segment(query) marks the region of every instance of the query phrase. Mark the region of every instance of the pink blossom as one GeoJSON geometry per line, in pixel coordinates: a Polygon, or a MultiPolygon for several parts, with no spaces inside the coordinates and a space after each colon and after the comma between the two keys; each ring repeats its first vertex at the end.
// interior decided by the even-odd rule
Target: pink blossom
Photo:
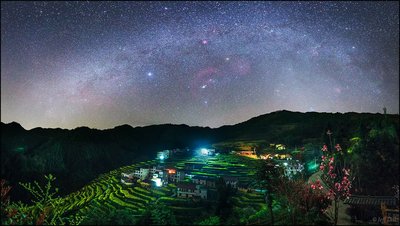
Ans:
{"type": "Polygon", "coordinates": [[[335,147],[338,152],[342,150],[342,149],[339,144],[335,144],[337,145],[335,147]]]}
{"type": "Polygon", "coordinates": [[[328,150],[327,145],[324,144],[322,149],[320,149],[324,152],[328,150]]]}
{"type": "Polygon", "coordinates": [[[341,186],[340,183],[335,183],[335,187],[337,191],[340,191],[341,190],[341,186]]]}

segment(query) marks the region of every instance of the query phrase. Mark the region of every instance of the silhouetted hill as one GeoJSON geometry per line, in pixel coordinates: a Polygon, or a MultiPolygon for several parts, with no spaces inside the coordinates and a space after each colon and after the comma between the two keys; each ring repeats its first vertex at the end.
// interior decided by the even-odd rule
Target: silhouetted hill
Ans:
{"type": "MultiPolygon", "coordinates": [[[[284,143],[288,145],[299,145],[307,142],[307,140],[320,139],[324,133],[329,129],[335,133],[339,133],[341,137],[349,137],[362,124],[368,125],[372,122],[384,118],[384,114],[358,113],[351,112],[349,113],[328,113],[306,112],[308,113],[293,112],[284,110],[258,116],[244,122],[230,126],[224,126],[217,129],[217,133],[221,135],[226,139],[231,139],[235,140],[239,139],[248,140],[264,139],[271,142],[275,142],[284,143]]],[[[399,126],[399,115],[387,115],[388,120],[399,126]]]]}
{"type": "MultiPolygon", "coordinates": [[[[123,125],[110,129],[102,130],[79,127],[71,130],[63,129],[53,129],[35,128],[27,131],[15,122],[7,124],[1,122],[1,177],[10,180],[12,185],[19,181],[30,181],[41,178],[43,174],[52,173],[57,176],[61,193],[65,194],[77,189],[96,177],[100,174],[133,162],[154,158],[157,151],[165,149],[190,147],[194,148],[200,145],[226,141],[263,139],[267,142],[275,142],[284,143],[290,146],[299,145],[309,142],[322,142],[322,136],[329,128],[338,138],[337,142],[346,141],[352,136],[361,124],[368,125],[374,121],[383,119],[384,115],[380,114],[358,113],[304,113],[285,111],[278,111],[256,117],[238,124],[214,129],[201,127],[190,127],[186,125],[176,125],[166,124],[132,128],[130,125],[123,125]]],[[[397,132],[399,123],[398,115],[386,115],[389,121],[396,124],[397,132]]],[[[13,191],[18,193],[18,188],[13,191]]]]}

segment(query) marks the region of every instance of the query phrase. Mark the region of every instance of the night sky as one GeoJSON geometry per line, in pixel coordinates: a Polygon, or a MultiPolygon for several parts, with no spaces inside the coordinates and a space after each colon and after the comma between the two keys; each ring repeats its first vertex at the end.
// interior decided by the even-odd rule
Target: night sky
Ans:
{"type": "Polygon", "coordinates": [[[125,124],[135,126],[167,123],[217,127],[227,124],[235,124],[256,116],[278,110],[330,112],[381,112],[385,105],[389,113],[399,113],[399,3],[393,2],[150,2],[1,2],[1,122],[17,121],[25,128],[42,127],[74,128],[80,126],[103,129],[125,124]]]}

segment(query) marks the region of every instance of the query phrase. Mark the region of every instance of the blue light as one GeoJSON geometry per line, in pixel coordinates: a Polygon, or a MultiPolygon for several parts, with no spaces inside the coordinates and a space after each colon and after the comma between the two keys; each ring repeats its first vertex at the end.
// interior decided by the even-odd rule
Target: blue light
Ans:
{"type": "Polygon", "coordinates": [[[208,155],[208,149],[202,148],[201,150],[201,154],[204,155],[208,155]]]}

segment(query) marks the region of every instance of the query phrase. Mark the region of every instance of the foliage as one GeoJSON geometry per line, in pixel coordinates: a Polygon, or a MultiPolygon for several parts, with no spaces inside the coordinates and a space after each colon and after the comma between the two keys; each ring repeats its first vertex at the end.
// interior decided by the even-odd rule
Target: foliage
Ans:
{"type": "Polygon", "coordinates": [[[208,218],[201,221],[195,224],[198,225],[220,225],[220,218],[217,216],[212,216],[208,218]]]}
{"type": "Polygon", "coordinates": [[[314,191],[309,184],[302,179],[290,180],[285,177],[282,177],[279,184],[277,185],[280,204],[286,209],[289,216],[286,223],[294,225],[299,223],[304,224],[315,224],[317,219],[323,218],[323,212],[326,210],[330,203],[330,200],[326,196],[321,190],[314,191]]]}
{"type": "Polygon", "coordinates": [[[232,205],[230,202],[230,198],[234,193],[234,191],[230,184],[227,185],[222,177],[219,177],[216,182],[216,186],[218,194],[218,198],[216,210],[215,214],[220,217],[221,221],[222,221],[226,220],[231,213],[232,209],[232,205]]]}
{"type": "Polygon", "coordinates": [[[5,224],[5,220],[7,219],[7,213],[6,209],[8,206],[10,202],[9,195],[10,189],[11,191],[11,186],[9,186],[6,180],[2,179],[1,180],[1,185],[0,183],[1,189],[1,223],[2,225],[5,224]]]}
{"type": "Polygon", "coordinates": [[[176,223],[176,219],[173,213],[170,208],[168,208],[165,204],[161,203],[153,203],[148,206],[148,207],[142,216],[138,221],[139,226],[140,225],[175,225],[176,223]]]}
{"type": "Polygon", "coordinates": [[[266,200],[269,210],[270,210],[271,224],[274,224],[274,215],[272,206],[273,200],[273,195],[277,190],[277,186],[276,186],[279,182],[280,178],[284,175],[283,174],[282,170],[276,167],[276,165],[273,160],[269,160],[263,161],[262,159],[257,166],[256,177],[257,180],[260,186],[267,189],[266,198],[265,196],[266,200]]]}
{"type": "Polygon", "coordinates": [[[99,207],[97,207],[93,209],[85,216],[85,220],[82,223],[85,225],[132,225],[137,223],[137,218],[133,215],[136,213],[132,211],[127,208],[123,208],[119,209],[108,208],[104,211],[99,207]]]}
{"type": "Polygon", "coordinates": [[[333,217],[335,226],[337,224],[339,208],[339,200],[343,200],[350,196],[350,190],[352,187],[352,181],[355,179],[350,177],[350,169],[346,161],[346,155],[339,144],[336,144],[334,148],[333,147],[331,137],[332,133],[328,129],[327,134],[329,137],[330,145],[330,149],[327,145],[323,145],[322,151],[323,153],[322,160],[320,166],[320,171],[322,171],[321,179],[324,181],[317,180],[315,184],[311,184],[311,188],[316,191],[324,189],[328,190],[326,197],[334,201],[334,215],[333,217]]]}
{"type": "Polygon", "coordinates": [[[282,169],[277,168],[275,162],[272,160],[260,160],[257,165],[256,167],[257,171],[256,172],[256,178],[258,183],[261,187],[266,188],[269,192],[273,192],[276,191],[276,184],[279,180],[279,179],[283,174],[284,173],[280,170],[282,169]]]}
{"type": "Polygon", "coordinates": [[[50,174],[45,176],[47,182],[45,186],[41,186],[36,180],[34,184],[28,183],[19,183],[23,188],[30,192],[33,197],[32,201],[32,205],[28,205],[21,202],[11,203],[4,208],[7,214],[6,219],[2,219],[2,223],[7,224],[34,224],[39,225],[43,224],[50,225],[63,225],[67,223],[72,224],[78,224],[84,219],[78,216],[65,217],[63,216],[64,212],[59,207],[63,205],[63,200],[59,197],[55,197],[58,191],[58,188],[53,188],[52,183],[56,178],[50,174]]]}
{"type": "Polygon", "coordinates": [[[399,144],[398,129],[392,124],[384,120],[373,123],[371,127],[367,127],[366,125],[360,125],[358,137],[351,139],[351,145],[347,151],[351,153],[352,169],[356,177],[354,183],[355,193],[369,195],[390,195],[395,184],[399,184],[399,144]]]}

